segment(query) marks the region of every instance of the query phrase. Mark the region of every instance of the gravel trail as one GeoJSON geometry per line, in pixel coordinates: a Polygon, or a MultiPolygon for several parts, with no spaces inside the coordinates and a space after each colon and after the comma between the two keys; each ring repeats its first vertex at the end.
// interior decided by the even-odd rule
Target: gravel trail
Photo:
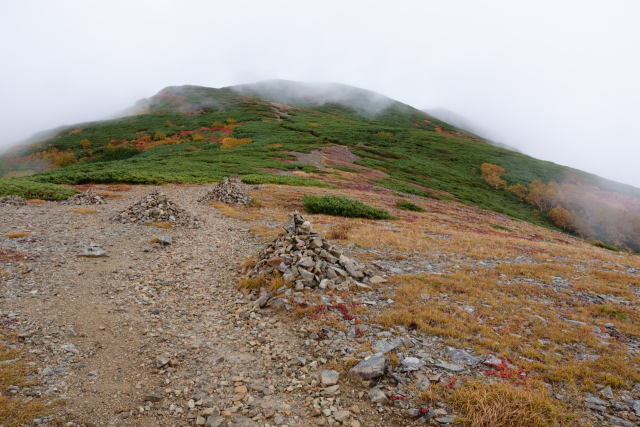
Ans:
{"type": "Polygon", "coordinates": [[[113,223],[108,219],[154,189],[140,186],[121,194],[125,196],[94,207],[98,213],[72,213],[69,205],[51,202],[20,207],[0,207],[0,246],[29,256],[28,260],[0,264],[3,273],[0,300],[2,317],[12,319],[38,370],[37,381],[20,393],[63,399],[64,403],[42,422],[66,422],[70,425],[222,425],[223,418],[230,425],[316,425],[309,416],[317,367],[305,353],[303,338],[279,316],[252,312],[250,301],[234,288],[241,263],[261,247],[242,222],[222,216],[209,206],[195,202],[207,189],[202,186],[163,186],[160,191],[204,222],[197,230],[179,227],[169,229],[113,223]],[[92,242],[106,250],[108,257],[88,258],[75,256],[92,242]],[[171,235],[172,245],[164,246],[151,242],[154,236],[171,235]],[[30,232],[27,237],[9,239],[4,236],[18,232],[30,232]]]}

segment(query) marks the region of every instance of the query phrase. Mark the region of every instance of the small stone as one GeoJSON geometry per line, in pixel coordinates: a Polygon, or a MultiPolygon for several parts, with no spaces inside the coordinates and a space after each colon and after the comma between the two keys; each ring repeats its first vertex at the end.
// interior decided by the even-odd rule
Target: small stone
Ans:
{"type": "Polygon", "coordinates": [[[226,421],[219,416],[217,415],[212,415],[207,418],[207,419],[205,423],[205,427],[227,427],[227,425],[226,421]]]}
{"type": "Polygon", "coordinates": [[[425,364],[420,359],[413,357],[406,357],[401,361],[402,369],[402,370],[407,371],[416,371],[420,369],[425,364]]]}
{"type": "Polygon", "coordinates": [[[369,283],[374,284],[380,284],[385,283],[388,281],[382,277],[378,275],[375,275],[369,279],[369,283]]]}
{"type": "Polygon", "coordinates": [[[170,246],[172,243],[172,237],[168,235],[160,235],[156,237],[157,241],[157,243],[163,246],[170,246]]]}
{"type": "Polygon", "coordinates": [[[609,399],[613,399],[614,397],[614,395],[611,387],[609,386],[608,386],[600,390],[600,394],[606,398],[609,399]]]}
{"type": "Polygon", "coordinates": [[[327,289],[333,287],[333,281],[329,279],[323,279],[320,281],[319,288],[322,289],[327,289]]]}
{"type": "Polygon", "coordinates": [[[100,257],[106,257],[107,253],[102,247],[94,243],[90,243],[88,247],[85,248],[76,256],[83,257],[95,258],[100,257]]]}
{"type": "Polygon", "coordinates": [[[170,363],[170,357],[167,355],[162,355],[158,357],[157,357],[155,361],[156,366],[159,370],[160,369],[166,366],[170,363]]]}
{"type": "Polygon", "coordinates": [[[339,385],[333,385],[325,388],[322,392],[322,394],[327,395],[334,395],[338,393],[339,393],[339,385]]]}
{"type": "Polygon", "coordinates": [[[339,382],[338,381],[340,373],[334,370],[325,370],[321,372],[320,376],[320,380],[323,385],[328,385],[328,386],[337,384],[339,382]]]}
{"type": "Polygon", "coordinates": [[[144,396],[144,400],[146,401],[153,402],[157,402],[161,401],[163,397],[159,394],[154,392],[149,392],[144,396]]]}
{"type": "Polygon", "coordinates": [[[440,417],[436,418],[436,421],[442,424],[450,424],[454,422],[454,417],[450,416],[446,416],[444,417],[440,417]]]}
{"type": "Polygon", "coordinates": [[[424,391],[428,390],[430,387],[431,383],[429,379],[429,378],[424,375],[420,375],[422,376],[419,376],[416,382],[416,386],[419,390],[424,391]]]}
{"type": "Polygon", "coordinates": [[[381,389],[377,387],[372,388],[368,390],[368,395],[372,403],[384,403],[388,401],[388,399],[386,395],[381,389]]]}
{"type": "Polygon", "coordinates": [[[80,353],[80,352],[74,344],[65,344],[61,346],[61,349],[69,353],[76,354],[76,355],[80,353]]]}
{"type": "Polygon", "coordinates": [[[407,411],[407,415],[412,418],[417,418],[422,415],[420,409],[416,408],[409,408],[407,411]]]}
{"type": "Polygon", "coordinates": [[[333,414],[333,418],[337,421],[341,423],[343,423],[347,421],[351,416],[351,412],[347,410],[339,410],[333,414]]]}

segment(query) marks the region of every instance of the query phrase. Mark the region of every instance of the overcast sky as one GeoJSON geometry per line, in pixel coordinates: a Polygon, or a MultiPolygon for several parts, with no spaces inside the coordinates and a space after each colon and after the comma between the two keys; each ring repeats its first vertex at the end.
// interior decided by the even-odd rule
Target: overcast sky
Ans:
{"type": "Polygon", "coordinates": [[[0,146],[6,146],[43,129],[109,116],[169,85],[194,84],[217,87],[271,78],[339,82],[374,90],[420,108],[444,107],[482,127],[488,136],[531,154],[640,187],[640,0],[428,1],[302,1],[76,0],[0,0],[0,146]]]}

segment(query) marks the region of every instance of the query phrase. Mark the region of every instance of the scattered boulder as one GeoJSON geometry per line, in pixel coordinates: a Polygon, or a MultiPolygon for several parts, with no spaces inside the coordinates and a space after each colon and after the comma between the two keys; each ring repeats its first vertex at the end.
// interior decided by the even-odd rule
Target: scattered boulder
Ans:
{"type": "Polygon", "coordinates": [[[281,274],[286,282],[295,283],[301,290],[305,287],[330,289],[339,284],[360,284],[368,282],[371,275],[366,269],[354,260],[347,257],[337,248],[329,243],[318,233],[313,232],[310,222],[297,212],[293,212],[282,234],[259,253],[257,263],[249,272],[250,278],[264,275],[281,274]]]}
{"type": "Polygon", "coordinates": [[[201,198],[197,201],[201,202],[216,201],[229,204],[244,205],[251,203],[252,199],[244,190],[244,185],[238,180],[231,180],[225,177],[201,198]]]}
{"type": "Polygon", "coordinates": [[[377,378],[383,375],[385,371],[386,361],[385,355],[381,353],[377,353],[361,361],[356,365],[348,371],[352,375],[358,376],[364,379],[372,379],[377,378]]]}
{"type": "Polygon", "coordinates": [[[107,252],[102,247],[95,243],[90,243],[88,247],[84,248],[77,256],[82,257],[96,258],[101,257],[107,257],[107,252]]]}
{"type": "Polygon", "coordinates": [[[162,246],[168,246],[172,245],[172,236],[168,235],[159,235],[154,238],[155,242],[162,246]]]}
{"type": "Polygon", "coordinates": [[[191,227],[197,227],[201,224],[197,219],[183,209],[179,207],[166,196],[158,191],[153,191],[125,210],[117,214],[110,219],[113,221],[128,224],[139,224],[143,225],[156,222],[168,222],[177,225],[191,227]]]}
{"type": "MultiPolygon", "coordinates": [[[[481,359],[472,355],[466,351],[461,349],[457,349],[453,347],[446,347],[446,351],[449,358],[455,362],[461,363],[465,365],[474,366],[480,363],[481,359]]],[[[495,358],[500,362],[500,359],[495,358]]]]}
{"type": "Polygon", "coordinates": [[[337,384],[339,378],[339,374],[337,371],[333,370],[326,370],[321,372],[320,376],[320,380],[323,385],[325,385],[329,386],[337,384]]]}
{"type": "Polygon", "coordinates": [[[374,342],[373,347],[376,351],[382,353],[386,353],[395,349],[400,346],[403,342],[401,338],[389,339],[383,338],[374,342]]]}
{"type": "Polygon", "coordinates": [[[0,206],[23,206],[27,204],[27,203],[23,198],[16,196],[6,196],[0,198],[0,206]]]}
{"type": "Polygon", "coordinates": [[[146,394],[144,398],[144,401],[153,402],[158,402],[162,400],[162,395],[159,394],[154,392],[150,392],[146,394]]]}
{"type": "Polygon", "coordinates": [[[65,345],[61,345],[61,349],[69,353],[76,354],[76,355],[80,353],[80,352],[74,344],[63,344],[65,345]]]}
{"type": "Polygon", "coordinates": [[[89,189],[84,192],[76,194],[70,197],[70,198],[63,202],[64,204],[83,205],[93,205],[104,204],[105,202],[104,198],[95,192],[91,189],[89,189]]]}
{"type": "Polygon", "coordinates": [[[452,363],[447,362],[442,360],[440,360],[435,363],[435,366],[442,368],[449,371],[455,372],[459,372],[463,370],[464,370],[464,366],[452,363]]]}

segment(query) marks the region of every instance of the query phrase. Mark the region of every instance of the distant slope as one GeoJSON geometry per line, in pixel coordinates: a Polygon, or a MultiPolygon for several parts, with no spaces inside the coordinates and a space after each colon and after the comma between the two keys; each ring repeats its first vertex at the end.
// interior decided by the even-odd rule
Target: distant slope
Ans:
{"type": "Polygon", "coordinates": [[[414,108],[373,92],[338,84],[308,84],[277,80],[217,89],[195,86],[172,86],[137,104],[133,115],[111,120],[79,124],[59,130],[55,134],[3,157],[6,169],[16,169],[22,164],[45,161],[53,167],[30,178],[37,182],[78,184],[96,182],[158,183],[173,182],[211,182],[231,174],[260,176],[259,181],[299,184],[320,180],[333,185],[359,185],[362,181],[376,189],[391,189],[402,193],[456,200],[540,224],[549,224],[549,219],[512,192],[493,189],[481,177],[480,168],[483,163],[497,164],[505,169],[504,178],[509,185],[518,184],[529,185],[533,180],[562,182],[567,173],[580,177],[585,184],[640,199],[640,190],[490,144],[485,140],[414,108]],[[332,147],[344,147],[343,155],[353,158],[353,168],[336,160],[332,168],[305,160],[298,153],[312,153],[321,160],[332,147]]]}
{"type": "Polygon", "coordinates": [[[426,113],[459,129],[481,137],[493,144],[510,150],[519,152],[521,151],[507,144],[493,140],[488,138],[488,131],[480,125],[457,113],[445,108],[434,108],[432,109],[427,109],[421,110],[426,113]]]}

